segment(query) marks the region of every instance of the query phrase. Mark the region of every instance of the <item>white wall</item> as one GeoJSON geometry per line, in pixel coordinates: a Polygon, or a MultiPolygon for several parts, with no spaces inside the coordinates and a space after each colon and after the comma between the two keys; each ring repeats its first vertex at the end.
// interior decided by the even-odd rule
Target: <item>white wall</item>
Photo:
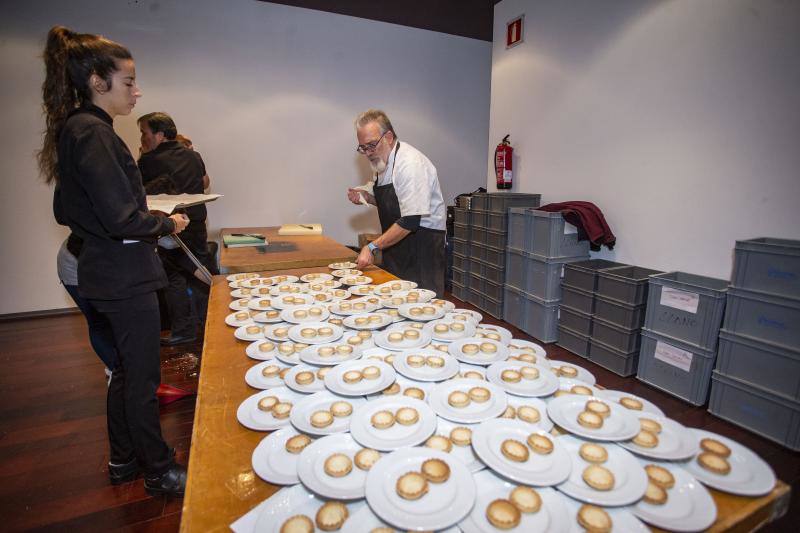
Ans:
{"type": "MultiPolygon", "coordinates": [[[[515,190],[543,193],[543,203],[584,199],[598,204],[619,240],[614,252],[597,256],[654,268],[729,278],[734,240],[765,236],[800,238],[800,4],[776,0],[619,0],[598,2],[594,0],[504,0],[495,7],[489,157],[504,134],[510,133],[516,156],[515,190]],[[505,49],[505,24],[520,14],[525,14],[525,42],[509,50],[505,49]]],[[[494,170],[489,168],[488,184],[494,190],[494,170]]]]}
{"type": "Polygon", "coordinates": [[[483,185],[487,144],[491,43],[356,18],[248,0],[143,0],[136,2],[38,0],[26,2],[2,2],[0,16],[0,100],[3,111],[0,205],[3,279],[0,314],[66,307],[72,305],[56,281],[55,254],[66,232],[54,223],[51,212],[51,191],[38,180],[33,154],[41,140],[40,88],[43,77],[41,54],[47,29],[58,23],[79,31],[101,33],[128,46],[136,59],[138,81],[144,94],[132,116],[118,119],[115,127],[135,153],[139,145],[135,117],[154,110],[169,111],[203,156],[212,179],[212,190],[226,196],[209,207],[210,230],[240,225],[276,225],[295,222],[323,222],[327,235],[341,242],[355,244],[357,233],[379,229],[375,212],[346,202],[345,188],[365,182],[369,171],[354,151],[356,141],[352,124],[356,114],[369,106],[387,110],[400,136],[426,153],[437,166],[445,200],[483,185]]]}

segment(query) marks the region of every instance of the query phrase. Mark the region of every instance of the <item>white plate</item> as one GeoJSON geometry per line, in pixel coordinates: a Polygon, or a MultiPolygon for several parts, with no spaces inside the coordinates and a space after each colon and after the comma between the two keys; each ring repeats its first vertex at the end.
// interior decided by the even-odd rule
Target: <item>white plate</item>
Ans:
{"type": "Polygon", "coordinates": [[[299,483],[297,472],[297,461],[300,455],[289,453],[284,446],[289,438],[301,434],[291,426],[287,426],[264,437],[253,451],[251,462],[253,469],[257,475],[269,483],[280,485],[291,485],[299,483]]]}
{"type": "Polygon", "coordinates": [[[365,301],[356,302],[349,300],[340,300],[328,306],[330,312],[341,316],[362,315],[371,313],[380,308],[380,305],[365,301]],[[353,308],[355,303],[361,304],[358,309],[353,308]]]}
{"type": "Polygon", "coordinates": [[[578,386],[587,388],[591,391],[593,396],[599,396],[600,389],[590,385],[583,381],[573,379],[565,378],[558,378],[559,386],[559,390],[565,391],[575,395],[587,398],[589,396],[585,395],[571,393],[572,388],[578,386]]]}
{"type": "Polygon", "coordinates": [[[531,352],[538,357],[545,358],[547,357],[547,351],[541,346],[533,342],[521,339],[512,338],[508,344],[510,351],[515,352],[522,352],[526,351],[531,352]]]}
{"type": "Polygon", "coordinates": [[[390,396],[405,395],[407,390],[411,388],[418,389],[423,392],[423,396],[422,400],[426,401],[430,392],[435,385],[435,383],[429,382],[423,382],[409,379],[399,374],[397,374],[395,381],[386,388],[376,393],[367,396],[368,400],[390,396]],[[389,394],[385,393],[386,390],[395,384],[399,385],[399,391],[393,394],[389,394]]]}
{"type": "Polygon", "coordinates": [[[306,293],[295,293],[297,294],[280,295],[272,297],[271,300],[272,307],[282,310],[284,309],[307,305],[311,305],[315,303],[313,295],[306,293]],[[289,298],[289,297],[293,298],[295,303],[289,303],[284,301],[284,298],[289,298]]]}
{"type": "MultiPolygon", "coordinates": [[[[363,275],[350,275],[339,278],[343,285],[356,286],[362,286],[369,285],[373,283],[373,279],[368,276],[363,275]]],[[[372,293],[372,288],[368,291],[372,293]]],[[[364,295],[367,293],[359,293],[364,295]]]]}
{"type": "Polygon", "coordinates": [[[240,281],[244,281],[248,279],[256,278],[260,277],[258,273],[252,272],[246,272],[242,273],[236,273],[230,274],[225,277],[228,282],[240,281]]]}
{"type": "Polygon", "coordinates": [[[467,423],[476,423],[496,417],[503,413],[507,406],[506,394],[503,390],[487,381],[459,378],[442,382],[436,385],[428,396],[428,402],[436,414],[451,421],[467,423]],[[490,399],[482,404],[472,401],[466,406],[462,408],[453,407],[448,402],[448,395],[457,390],[467,393],[472,387],[482,387],[488,389],[491,393],[490,399]]]}
{"type": "Polygon", "coordinates": [[[350,345],[345,342],[339,341],[337,342],[310,346],[301,351],[299,355],[301,361],[312,365],[323,366],[333,366],[345,361],[360,359],[363,350],[359,347],[350,345]],[[352,350],[351,354],[341,354],[335,351],[338,346],[349,346],[352,350]],[[327,356],[322,356],[318,353],[320,349],[329,347],[334,349],[334,354],[327,356]]]}
{"type": "Polygon", "coordinates": [[[240,320],[236,319],[236,313],[243,312],[247,313],[247,311],[237,311],[226,316],[225,322],[228,326],[235,327],[239,327],[243,326],[252,325],[255,323],[251,316],[250,318],[248,312],[248,318],[244,320],[240,320]]]}
{"type": "Polygon", "coordinates": [[[280,419],[274,418],[271,413],[260,411],[257,406],[259,400],[264,397],[269,396],[277,396],[281,402],[290,402],[296,405],[305,395],[293,391],[286,387],[278,387],[261,391],[254,394],[245,399],[239,406],[237,410],[237,419],[245,427],[258,431],[268,431],[284,427],[290,423],[290,418],[280,419]]]}
{"type": "Polygon", "coordinates": [[[375,286],[376,285],[369,284],[367,285],[358,285],[348,286],[346,290],[354,297],[359,298],[369,296],[374,296],[372,292],[375,286]]]}
{"type": "Polygon", "coordinates": [[[308,283],[316,283],[325,281],[329,280],[333,280],[333,276],[330,273],[316,272],[315,273],[311,273],[300,276],[300,281],[308,283]]]}
{"type": "Polygon", "coordinates": [[[276,308],[272,306],[272,300],[275,299],[271,296],[263,297],[251,295],[250,300],[248,304],[248,309],[251,311],[263,311],[272,310],[276,308]]]}
{"type": "MultiPolygon", "coordinates": [[[[301,484],[297,484],[290,487],[285,487],[273,495],[269,497],[258,518],[254,531],[260,533],[279,533],[284,522],[289,518],[295,515],[305,515],[313,521],[318,510],[326,501],[316,496],[301,484]]],[[[365,502],[361,499],[356,501],[344,502],[348,509],[348,518],[345,522],[345,526],[352,520],[352,516],[365,506],[365,502]]]]}
{"type": "Polygon", "coordinates": [[[292,369],[284,376],[284,382],[286,386],[295,391],[305,394],[311,394],[325,390],[324,381],[318,378],[316,372],[321,368],[305,364],[299,364],[291,368],[292,369]],[[308,371],[314,373],[314,380],[309,384],[303,385],[296,383],[296,375],[304,371],[308,371]]]}
{"type": "Polygon", "coordinates": [[[563,366],[567,366],[572,367],[576,369],[578,373],[576,377],[571,379],[576,379],[584,382],[592,386],[596,384],[596,380],[593,374],[584,368],[574,364],[563,361],[550,360],[551,369],[555,369],[563,366]]]}
{"type": "Polygon", "coordinates": [[[537,397],[543,397],[551,395],[557,390],[559,385],[558,378],[545,367],[517,361],[501,361],[491,364],[487,369],[486,375],[489,381],[507,392],[520,396],[537,397]],[[502,380],[501,375],[504,370],[518,370],[523,367],[532,367],[539,371],[539,378],[531,380],[523,378],[518,382],[510,383],[502,380]]]}
{"type": "Polygon", "coordinates": [[[576,435],[590,439],[604,441],[619,441],[628,440],[637,435],[640,429],[639,419],[628,410],[617,404],[604,402],[610,409],[610,415],[603,419],[603,425],[597,429],[581,426],[577,421],[578,414],[585,410],[585,404],[592,399],[603,401],[596,397],[570,394],[553,399],[548,404],[547,412],[551,420],[565,430],[576,435]]]}
{"type": "Polygon", "coordinates": [[[455,308],[455,304],[453,302],[439,298],[434,298],[429,301],[435,306],[440,307],[444,309],[445,313],[449,313],[451,311],[455,308]]]}
{"type": "Polygon", "coordinates": [[[319,281],[307,282],[306,286],[309,292],[323,292],[332,289],[341,287],[341,283],[338,279],[334,279],[331,275],[331,278],[323,281],[319,281]]]}
{"type": "Polygon", "coordinates": [[[285,274],[278,275],[272,276],[268,279],[272,280],[273,284],[288,283],[296,283],[300,280],[298,276],[285,274]]]}
{"type": "Polygon", "coordinates": [[[363,448],[347,432],[320,438],[308,446],[301,452],[297,465],[297,473],[300,480],[309,490],[323,497],[344,500],[350,500],[364,498],[367,472],[357,467],[354,460],[354,455],[363,448]],[[353,463],[351,472],[340,477],[333,477],[325,472],[324,464],[327,458],[336,453],[347,455],[353,463]]]}
{"type": "Polygon", "coordinates": [[[668,498],[666,503],[662,505],[652,505],[641,500],[629,509],[632,513],[646,522],[660,528],[672,531],[690,532],[695,531],[703,531],[712,525],[716,519],[717,513],[716,504],[707,489],[686,471],[675,463],[654,461],[639,458],[642,467],[652,464],[660,466],[670,471],[676,480],[673,488],[667,489],[668,498]]]}
{"type": "Polygon", "coordinates": [[[579,447],[587,441],[568,435],[563,435],[556,438],[566,449],[571,460],[572,469],[568,479],[557,486],[557,489],[571,497],[584,502],[601,506],[621,506],[633,504],[643,496],[647,487],[648,479],[644,468],[632,454],[620,447],[613,444],[602,444],[608,453],[608,459],[602,465],[613,473],[615,480],[615,485],[611,490],[603,491],[594,489],[587,484],[582,477],[584,470],[591,464],[579,456],[579,447]]]}
{"type": "Polygon", "coordinates": [[[476,327],[471,321],[461,322],[459,323],[464,325],[464,331],[456,332],[449,329],[451,325],[455,323],[455,321],[444,319],[437,319],[425,324],[425,330],[429,331],[433,340],[447,342],[452,342],[464,338],[474,337],[476,327]],[[435,327],[440,324],[444,324],[448,327],[448,331],[440,333],[435,331],[435,327]]]}
{"type": "Polygon", "coordinates": [[[394,368],[387,364],[376,360],[361,360],[348,361],[340,364],[332,368],[325,377],[325,386],[332,392],[346,396],[362,396],[383,390],[394,382],[396,375],[394,368]],[[368,366],[377,366],[380,370],[380,376],[376,379],[369,380],[363,379],[356,383],[347,383],[343,381],[343,377],[344,373],[350,370],[361,370],[368,366]]]}
{"type": "Polygon", "coordinates": [[[289,330],[289,338],[296,342],[315,345],[333,342],[342,337],[343,329],[339,326],[325,322],[319,321],[314,322],[309,322],[292,326],[289,330]],[[332,332],[330,335],[322,336],[318,334],[312,338],[306,338],[302,336],[301,331],[307,328],[318,330],[324,327],[332,328],[332,332]]]}
{"type": "Polygon", "coordinates": [[[280,346],[276,351],[275,357],[280,361],[292,366],[300,364],[301,362],[299,354],[302,349],[298,350],[295,343],[291,341],[288,341],[280,344],[281,345],[290,345],[293,347],[293,351],[290,353],[284,353],[280,351],[280,346]]]}
{"type": "MultiPolygon", "coordinates": [[[[267,317],[267,311],[257,312],[253,317],[253,320],[258,323],[266,323],[271,324],[278,323],[282,322],[279,312],[275,317],[267,317]]],[[[269,311],[276,311],[278,310],[272,309],[269,311]]]]}
{"type": "Polygon", "coordinates": [[[515,416],[516,419],[528,424],[532,427],[538,427],[548,432],[552,429],[554,425],[547,414],[547,404],[539,398],[516,396],[512,394],[507,394],[507,398],[508,406],[513,407],[515,410],[523,406],[529,406],[535,408],[539,413],[540,417],[539,421],[532,423],[524,421],[515,416]]]}
{"type": "Polygon", "coordinates": [[[374,334],[374,340],[376,345],[382,348],[395,351],[401,351],[411,349],[420,348],[430,343],[430,334],[422,330],[409,327],[401,327],[394,323],[392,331],[381,331],[374,334]],[[402,332],[409,329],[413,329],[419,333],[418,339],[408,339],[404,337],[400,342],[389,342],[388,335],[392,333],[402,332]]]}
{"type": "Polygon", "coordinates": [[[289,329],[294,325],[289,323],[283,322],[279,322],[275,323],[271,323],[265,326],[264,327],[264,337],[265,337],[276,342],[285,342],[290,340],[289,333],[289,329]],[[285,335],[280,335],[276,334],[276,330],[280,330],[282,328],[286,329],[285,335]]]}
{"type": "MultiPolygon", "coordinates": [[[[486,380],[486,371],[487,367],[478,365],[474,365],[462,362],[460,362],[459,374],[452,379],[456,379],[463,376],[468,372],[477,372],[482,376],[481,380],[486,380]]],[[[473,379],[478,379],[476,378],[470,378],[473,379]]]]}
{"type": "Polygon", "coordinates": [[[766,494],[774,488],[775,482],[775,476],[770,466],[762,459],[748,448],[735,441],[721,435],[698,429],[688,428],[698,445],[703,438],[711,438],[719,441],[729,447],[732,453],[727,459],[731,467],[731,471],[726,475],[715,474],[701,467],[697,462],[695,457],[685,463],[681,464],[687,471],[705,485],[728,493],[745,496],[758,496],[766,494]]]}
{"type": "Polygon", "coordinates": [[[386,362],[385,358],[392,355],[392,359],[386,363],[392,365],[393,358],[398,355],[397,352],[376,347],[373,346],[372,348],[364,349],[362,351],[362,358],[365,360],[369,360],[373,357],[378,357],[382,361],[386,362]]]}
{"type": "Polygon", "coordinates": [[[348,290],[336,287],[338,288],[330,289],[324,292],[328,293],[331,297],[331,301],[338,301],[347,299],[352,296],[348,290]]]}
{"type": "Polygon", "coordinates": [[[276,346],[270,352],[262,352],[259,350],[259,346],[266,342],[273,342],[265,339],[262,339],[252,342],[245,350],[246,355],[251,358],[256,360],[265,361],[271,360],[275,358],[277,354],[277,344],[273,343],[276,346]]]}
{"type": "Polygon", "coordinates": [[[451,311],[451,313],[458,314],[466,315],[471,316],[476,326],[483,320],[483,315],[477,311],[466,309],[456,308],[451,311]]]}
{"type": "Polygon", "coordinates": [[[258,326],[260,331],[260,332],[256,334],[248,333],[246,329],[254,325],[245,325],[237,328],[234,332],[234,337],[240,340],[247,341],[251,341],[264,340],[265,336],[263,332],[262,326],[258,326]]]}
{"type": "Polygon", "coordinates": [[[367,501],[370,507],[379,517],[398,528],[420,530],[435,530],[449,527],[463,519],[474,505],[476,490],[472,475],[463,463],[443,452],[426,448],[403,448],[392,453],[376,463],[368,473],[366,489],[367,501]],[[410,471],[419,471],[423,462],[431,457],[445,461],[450,468],[450,476],[445,483],[429,483],[429,492],[417,500],[406,500],[398,495],[395,488],[398,478],[410,471]]]}
{"type": "Polygon", "coordinates": [[[473,431],[472,445],[480,460],[490,468],[501,475],[520,483],[536,486],[551,486],[565,481],[570,474],[571,464],[568,453],[559,440],[542,429],[532,428],[530,424],[517,420],[497,418],[482,422],[473,431]],[[553,443],[553,450],[550,454],[542,455],[529,449],[529,458],[524,462],[518,462],[507,459],[502,453],[501,447],[504,440],[513,439],[525,445],[528,437],[532,432],[545,436],[553,443]]]}
{"type": "Polygon", "coordinates": [[[279,361],[271,360],[273,361],[265,361],[255,365],[248,370],[245,375],[245,382],[251,387],[264,390],[284,386],[284,380],[279,376],[272,378],[267,378],[263,376],[262,371],[266,366],[273,365],[277,366],[282,369],[287,368],[291,368],[291,365],[286,364],[279,361]]]}
{"type": "Polygon", "coordinates": [[[664,460],[683,460],[695,456],[698,452],[698,442],[686,427],[671,419],[649,413],[640,413],[637,418],[648,418],[661,424],[662,430],[658,435],[658,445],[652,448],[648,448],[637,445],[633,440],[619,442],[618,444],[637,455],[653,459],[664,460]]]}
{"type": "Polygon", "coordinates": [[[366,403],[366,400],[360,397],[345,397],[336,395],[328,391],[322,391],[305,397],[293,408],[290,420],[293,426],[302,432],[314,435],[327,435],[348,432],[353,415],[357,408],[366,403]],[[313,413],[320,410],[329,410],[331,405],[337,401],[347,401],[353,408],[353,413],[346,417],[334,417],[332,425],[322,428],[313,427],[310,422],[310,418],[313,413]]]}
{"type": "Polygon", "coordinates": [[[627,392],[607,389],[601,389],[596,392],[596,395],[604,399],[611,400],[617,403],[619,403],[620,398],[627,397],[639,400],[643,405],[642,411],[631,410],[634,414],[639,413],[639,414],[652,413],[662,417],[666,416],[660,408],[651,402],[643,398],[627,392]]]}
{"type": "Polygon", "coordinates": [[[230,309],[236,311],[248,311],[249,309],[248,305],[250,301],[250,298],[243,298],[241,299],[235,300],[230,303],[229,306],[230,309]]]}
{"type": "MultiPolygon", "coordinates": [[[[609,507],[604,509],[611,518],[614,532],[635,533],[648,533],[650,530],[635,516],[630,512],[629,507],[623,507],[617,508],[609,507]]],[[[585,533],[585,529],[579,525],[577,518],[578,513],[582,503],[562,494],[563,501],[566,509],[565,518],[569,528],[569,533],[585,533]]]]}
{"type": "Polygon", "coordinates": [[[260,275],[256,277],[251,277],[245,280],[240,281],[239,285],[242,287],[253,288],[273,285],[274,281],[270,278],[261,277],[260,275]]]}
{"type": "Polygon", "coordinates": [[[414,446],[423,442],[434,433],[437,423],[437,419],[435,414],[425,402],[402,395],[383,396],[383,397],[369,401],[357,408],[351,417],[350,432],[355,440],[363,446],[382,451],[389,451],[408,446],[414,446]],[[393,413],[403,407],[411,407],[417,411],[419,418],[417,422],[411,425],[403,425],[396,423],[387,429],[379,429],[374,427],[371,422],[371,418],[376,412],[387,410],[393,413]]]}
{"type": "Polygon", "coordinates": [[[235,299],[250,298],[252,289],[246,287],[237,288],[233,289],[230,293],[231,298],[235,299]]]}
{"type": "Polygon", "coordinates": [[[361,314],[351,315],[343,319],[343,325],[349,328],[357,330],[376,330],[384,327],[393,322],[392,318],[385,314],[377,313],[365,313],[361,314]],[[382,319],[380,323],[374,322],[369,322],[365,324],[356,324],[356,319],[361,318],[368,318],[372,316],[378,316],[382,319]]]}
{"type": "Polygon", "coordinates": [[[496,340],[507,346],[513,337],[512,333],[507,329],[503,327],[490,324],[484,324],[482,323],[477,325],[476,334],[478,338],[481,334],[491,339],[496,340]],[[493,337],[489,337],[489,334],[493,334],[499,337],[498,339],[494,339],[493,337]]]}
{"type": "Polygon", "coordinates": [[[357,269],[355,267],[351,268],[341,269],[336,269],[330,273],[334,277],[341,278],[349,276],[359,276],[363,275],[363,271],[357,269]]]}
{"type": "MultiPolygon", "coordinates": [[[[469,470],[474,473],[486,468],[486,465],[479,459],[471,445],[462,446],[452,443],[452,448],[449,454],[462,461],[469,470]]],[[[434,434],[449,438],[451,431],[458,427],[467,428],[474,431],[478,424],[472,424],[456,423],[437,416],[437,425],[434,434]]]]}
{"type": "Polygon", "coordinates": [[[357,265],[355,263],[347,261],[349,262],[337,262],[329,264],[328,268],[332,270],[349,269],[355,269],[357,265]]]}
{"type": "Polygon", "coordinates": [[[460,366],[459,362],[451,356],[437,350],[423,349],[413,349],[404,351],[396,355],[393,362],[393,365],[397,372],[413,380],[423,381],[427,382],[434,381],[442,381],[450,378],[458,373],[460,366]],[[445,363],[443,367],[435,368],[424,364],[420,367],[412,367],[407,364],[407,358],[413,355],[418,355],[423,357],[434,356],[444,359],[445,363]]]}
{"type": "Polygon", "coordinates": [[[399,322],[404,322],[405,320],[397,311],[396,309],[386,309],[382,308],[375,311],[375,313],[379,314],[383,314],[389,316],[391,320],[391,324],[399,322]]]}
{"type": "Polygon", "coordinates": [[[444,309],[428,303],[407,303],[402,305],[398,309],[398,313],[402,316],[411,320],[423,322],[427,322],[433,320],[437,320],[443,317],[445,313],[444,309]],[[414,314],[417,310],[419,310],[419,314],[414,314]],[[424,312],[426,308],[429,312],[424,312]]]}
{"type": "MultiPolygon", "coordinates": [[[[459,526],[464,533],[494,533],[501,531],[490,524],[486,516],[486,509],[491,502],[497,499],[508,499],[510,493],[517,485],[502,478],[490,470],[484,470],[473,475],[477,490],[476,502],[468,516],[460,522],[459,526]]],[[[538,486],[536,490],[542,501],[541,509],[535,513],[521,513],[521,522],[514,530],[532,533],[565,533],[569,530],[564,520],[565,508],[561,497],[554,489],[538,486]]]]}
{"type": "Polygon", "coordinates": [[[281,282],[270,287],[270,295],[276,297],[281,297],[291,295],[299,295],[308,292],[307,284],[298,281],[296,282],[281,282]]]}
{"type": "Polygon", "coordinates": [[[397,279],[399,280],[393,280],[377,285],[373,291],[377,296],[384,296],[394,294],[400,292],[405,292],[417,288],[418,284],[412,281],[397,279]],[[389,288],[388,292],[383,291],[384,288],[389,288]]]}
{"type": "Polygon", "coordinates": [[[323,322],[327,320],[330,314],[327,308],[324,307],[317,303],[317,304],[297,306],[283,309],[280,314],[281,319],[285,322],[295,324],[301,324],[313,322],[323,322]],[[304,311],[307,313],[305,318],[298,318],[293,314],[298,311],[304,311]],[[312,317],[309,313],[312,309],[316,309],[320,311],[320,314],[312,317]]]}
{"type": "Polygon", "coordinates": [[[373,332],[366,330],[346,330],[338,342],[347,343],[355,347],[358,347],[364,350],[375,348],[375,345],[373,336],[373,332]],[[353,344],[349,342],[351,338],[356,336],[361,339],[361,343],[353,344]],[[366,338],[362,337],[362,335],[366,333],[370,333],[370,337],[366,338]]]}
{"type": "MultiPolygon", "coordinates": [[[[374,529],[382,527],[386,527],[394,531],[388,523],[382,520],[372,511],[368,505],[364,505],[341,529],[341,533],[359,533],[370,532],[374,529]]],[[[437,533],[461,533],[461,530],[455,526],[444,530],[437,530],[437,533]]]]}
{"type": "Polygon", "coordinates": [[[507,360],[508,354],[508,350],[506,346],[497,341],[489,339],[476,337],[469,337],[460,339],[452,342],[448,347],[449,353],[455,357],[460,361],[471,364],[480,365],[489,365],[495,362],[507,360]],[[496,347],[496,352],[492,354],[487,354],[479,350],[476,354],[465,354],[462,347],[467,344],[474,344],[478,346],[484,343],[490,343],[496,347]]]}

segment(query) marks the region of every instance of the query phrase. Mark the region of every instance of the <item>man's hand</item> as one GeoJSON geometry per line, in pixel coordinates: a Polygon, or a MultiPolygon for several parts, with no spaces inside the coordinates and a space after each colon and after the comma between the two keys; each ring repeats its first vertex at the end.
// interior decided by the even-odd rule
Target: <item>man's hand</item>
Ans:
{"type": "Polygon", "coordinates": [[[174,234],[177,234],[181,232],[187,227],[189,223],[189,219],[186,215],[182,214],[175,214],[168,217],[175,222],[175,229],[174,234]]]}
{"type": "Polygon", "coordinates": [[[374,264],[374,257],[368,246],[364,246],[361,250],[358,257],[356,262],[358,269],[362,269],[373,264],[374,264]]]}
{"type": "Polygon", "coordinates": [[[375,200],[374,196],[363,190],[359,189],[349,188],[347,192],[348,198],[352,203],[358,205],[362,205],[361,198],[363,197],[370,204],[375,205],[375,200]]]}

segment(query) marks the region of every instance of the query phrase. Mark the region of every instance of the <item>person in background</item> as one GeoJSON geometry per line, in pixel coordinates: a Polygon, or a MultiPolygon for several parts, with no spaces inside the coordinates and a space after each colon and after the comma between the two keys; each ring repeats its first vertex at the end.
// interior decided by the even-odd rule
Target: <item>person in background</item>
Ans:
{"type": "MultiPolygon", "coordinates": [[[[188,149],[177,140],[177,128],[173,120],[167,113],[155,112],[141,116],[138,120],[141,136],[142,154],[138,162],[145,188],[149,193],[192,194],[202,194],[208,178],[203,160],[198,152],[188,149]]],[[[159,247],[159,251],[169,282],[165,295],[170,317],[171,331],[169,336],[161,340],[163,345],[171,346],[196,341],[198,327],[205,322],[209,292],[209,286],[195,276],[196,269],[182,249],[159,247]]],[[[180,237],[189,249],[210,272],[216,273],[216,267],[208,251],[206,223],[207,212],[205,204],[185,208],[190,224],[180,237]]]]}
{"type": "Polygon", "coordinates": [[[166,279],[155,251],[157,237],[182,231],[189,224],[183,215],[159,216],[148,212],[139,170],[126,145],[113,130],[113,118],[130,114],[141,94],[137,86],[134,61],[128,48],[98,35],[77,33],[58,25],[49,31],[44,52],[45,74],[43,101],[46,123],[42,149],[38,153],[39,168],[47,183],[55,185],[53,207],[57,223],[68,226],[83,242],[78,258],[79,295],[110,323],[118,359],[108,388],[107,417],[110,446],[109,476],[112,484],[131,481],[143,471],[145,490],[151,494],[163,493],[182,495],[186,484],[186,468],[174,462],[174,455],[162,438],[156,392],[160,382],[159,315],[156,291],[166,285],[166,279]]]}
{"type": "Polygon", "coordinates": [[[413,281],[423,288],[435,291],[439,297],[443,297],[446,266],[445,245],[446,213],[436,169],[426,156],[406,142],[401,143],[388,117],[383,111],[371,109],[359,115],[355,122],[358,143],[357,151],[366,156],[375,175],[373,194],[359,189],[348,189],[348,199],[357,206],[363,197],[368,203],[377,206],[382,235],[362,248],[357,260],[358,269],[373,264],[373,255],[378,249],[383,251],[383,265],[389,272],[402,279],[413,281]]]}

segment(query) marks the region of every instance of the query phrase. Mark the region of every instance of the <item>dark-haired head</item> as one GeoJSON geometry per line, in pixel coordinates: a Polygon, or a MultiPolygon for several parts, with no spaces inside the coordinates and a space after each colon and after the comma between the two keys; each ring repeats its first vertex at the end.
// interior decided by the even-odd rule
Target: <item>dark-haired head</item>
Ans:
{"type": "Polygon", "coordinates": [[[164,112],[153,112],[144,115],[139,118],[137,122],[140,124],[146,124],[153,133],[162,133],[167,140],[175,140],[177,135],[177,128],[171,116],[164,112]]]}

